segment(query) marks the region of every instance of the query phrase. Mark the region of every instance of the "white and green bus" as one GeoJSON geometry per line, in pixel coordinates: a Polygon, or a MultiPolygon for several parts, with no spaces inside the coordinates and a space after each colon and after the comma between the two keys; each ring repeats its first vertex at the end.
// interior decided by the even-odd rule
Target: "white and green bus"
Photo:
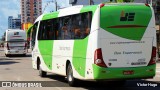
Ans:
{"type": "Polygon", "coordinates": [[[154,13],[152,7],[147,4],[139,3],[109,3],[105,4],[86,6],[74,6],[62,9],[58,11],[47,14],[44,14],[38,17],[34,24],[33,28],[31,44],[32,50],[32,60],[33,68],[40,70],[40,76],[45,76],[47,72],[49,72],[64,76],[66,76],[68,81],[69,85],[75,85],[76,78],[77,79],[89,81],[106,80],[116,80],[139,79],[152,78],[155,76],[156,58],[156,41],[155,18],[154,13]]]}

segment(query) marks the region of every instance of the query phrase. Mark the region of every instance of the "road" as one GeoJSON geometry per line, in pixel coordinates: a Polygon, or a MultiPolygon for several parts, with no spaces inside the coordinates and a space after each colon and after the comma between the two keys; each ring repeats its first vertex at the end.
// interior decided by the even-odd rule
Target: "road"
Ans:
{"type": "MultiPolygon", "coordinates": [[[[121,87],[117,85],[117,86],[113,83],[111,84],[107,82],[87,82],[81,81],[78,83],[78,87],[69,87],[66,80],[65,81],[65,77],[59,76],[54,74],[50,74],[50,73],[44,78],[40,78],[42,77],[38,76],[38,71],[33,69],[32,66],[31,59],[31,55],[29,52],[26,57],[14,56],[16,57],[5,57],[4,53],[2,48],[0,48],[0,81],[37,81],[35,82],[42,81],[48,81],[46,82],[49,86],[50,84],[52,87],[34,88],[15,88],[1,87],[0,90],[29,90],[27,89],[34,90],[55,90],[87,90],[108,89],[115,87],[121,87]],[[51,81],[53,82],[48,82],[51,81]]],[[[157,62],[156,71],[156,76],[152,79],[147,79],[127,80],[126,84],[122,87],[120,88],[132,90],[137,90],[141,87],[149,90],[150,89],[160,89],[160,62],[157,62]],[[137,86],[141,84],[150,84],[151,86],[139,86],[139,87],[137,86]],[[154,88],[153,86],[154,84],[155,86],[154,88]],[[156,86],[157,85],[159,86],[156,86]]]]}

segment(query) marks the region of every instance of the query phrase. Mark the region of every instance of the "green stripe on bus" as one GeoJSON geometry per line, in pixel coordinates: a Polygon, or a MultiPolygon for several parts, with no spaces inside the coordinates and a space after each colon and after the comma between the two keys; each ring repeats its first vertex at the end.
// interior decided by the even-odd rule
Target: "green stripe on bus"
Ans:
{"type": "Polygon", "coordinates": [[[86,55],[88,43],[88,37],[82,40],[75,40],[74,43],[73,56],[72,60],[74,60],[72,62],[75,69],[81,76],[85,77],[86,62],[86,55]]]}
{"type": "MultiPolygon", "coordinates": [[[[84,38],[86,39],[79,40],[75,40],[74,42],[73,55],[72,61],[73,60],[72,62],[75,69],[79,74],[80,75],[84,77],[85,77],[86,65],[86,57],[88,42],[88,37],[84,38]]],[[[83,13],[84,12],[88,12],[92,10],[93,14],[92,14],[93,16],[96,9],[97,9],[97,5],[93,5],[95,6],[82,8],[80,12],[83,13]]]]}
{"type": "Polygon", "coordinates": [[[100,67],[94,64],[92,65],[93,69],[94,79],[124,79],[131,78],[129,79],[134,78],[140,78],[151,77],[155,76],[156,65],[147,66],[137,67],[130,68],[126,67],[122,68],[106,68],[100,67]],[[125,75],[124,76],[123,71],[127,71],[128,70],[132,70],[134,73],[131,75],[125,75]]]}
{"type": "Polygon", "coordinates": [[[41,55],[43,60],[48,68],[51,70],[52,70],[52,59],[53,45],[54,41],[52,40],[39,40],[38,43],[39,48],[40,52],[41,55]]]}
{"type": "Polygon", "coordinates": [[[128,6],[106,6],[101,8],[101,10],[100,15],[101,13],[100,22],[100,27],[109,32],[120,37],[132,40],[141,40],[151,19],[152,15],[151,8],[144,5],[132,5],[128,6]],[[121,20],[122,19],[124,20],[121,20]]]}
{"type": "Polygon", "coordinates": [[[58,17],[59,12],[51,12],[53,13],[45,14],[42,19],[42,20],[46,20],[56,18],[58,17]]]}
{"type": "Polygon", "coordinates": [[[92,11],[93,13],[94,14],[98,6],[99,5],[94,5],[90,6],[87,6],[82,8],[80,12],[81,13],[92,11]]]}

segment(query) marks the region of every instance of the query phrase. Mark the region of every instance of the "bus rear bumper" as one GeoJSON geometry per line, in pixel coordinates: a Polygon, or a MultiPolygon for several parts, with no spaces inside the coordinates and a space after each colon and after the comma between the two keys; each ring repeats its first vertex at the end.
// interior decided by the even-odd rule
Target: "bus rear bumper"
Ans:
{"type": "Polygon", "coordinates": [[[27,50],[7,50],[5,53],[5,54],[12,55],[25,54],[27,53],[27,50]]]}
{"type": "Polygon", "coordinates": [[[156,69],[156,64],[148,66],[139,67],[123,68],[108,68],[100,67],[94,64],[93,65],[93,75],[95,80],[103,79],[108,80],[124,79],[140,79],[153,78],[155,75],[156,70],[155,67],[156,69]]]}

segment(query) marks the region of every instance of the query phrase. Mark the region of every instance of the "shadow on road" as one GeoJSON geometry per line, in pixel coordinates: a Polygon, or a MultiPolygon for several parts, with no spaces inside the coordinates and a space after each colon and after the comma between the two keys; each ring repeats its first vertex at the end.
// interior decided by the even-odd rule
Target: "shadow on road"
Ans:
{"type": "Polygon", "coordinates": [[[49,78],[55,80],[57,80],[54,84],[55,87],[69,87],[69,86],[66,80],[65,81],[65,77],[63,76],[58,75],[54,74],[49,74],[44,78],[49,78]]]}
{"type": "Polygon", "coordinates": [[[12,61],[0,61],[0,65],[6,65],[18,63],[20,62],[12,61]]]}
{"type": "Polygon", "coordinates": [[[7,57],[12,58],[23,57],[31,57],[31,54],[26,54],[28,55],[11,55],[7,57]]]}
{"type": "Polygon", "coordinates": [[[0,61],[5,60],[20,60],[22,59],[18,59],[8,58],[0,58],[0,61]]]}
{"type": "Polygon", "coordinates": [[[7,65],[11,64],[20,63],[15,61],[13,60],[22,60],[20,59],[7,58],[0,58],[0,65],[7,65]]]}
{"type": "MultiPolygon", "coordinates": [[[[138,79],[139,80],[128,80],[125,82],[124,83],[120,81],[121,82],[117,81],[96,81],[98,82],[84,81],[78,80],[76,87],[84,88],[90,90],[100,90],[113,89],[113,88],[118,90],[122,89],[129,90],[143,90],[141,89],[150,90],[160,90],[160,80],[159,82],[151,81],[142,80],[138,79]],[[145,84],[148,86],[140,86],[140,84],[143,85],[141,84],[145,84]]],[[[44,78],[49,78],[54,80],[58,80],[54,83],[52,84],[55,84],[55,87],[69,87],[68,83],[67,82],[67,81],[64,76],[61,76],[53,74],[50,74],[48,75],[44,78]]]]}

